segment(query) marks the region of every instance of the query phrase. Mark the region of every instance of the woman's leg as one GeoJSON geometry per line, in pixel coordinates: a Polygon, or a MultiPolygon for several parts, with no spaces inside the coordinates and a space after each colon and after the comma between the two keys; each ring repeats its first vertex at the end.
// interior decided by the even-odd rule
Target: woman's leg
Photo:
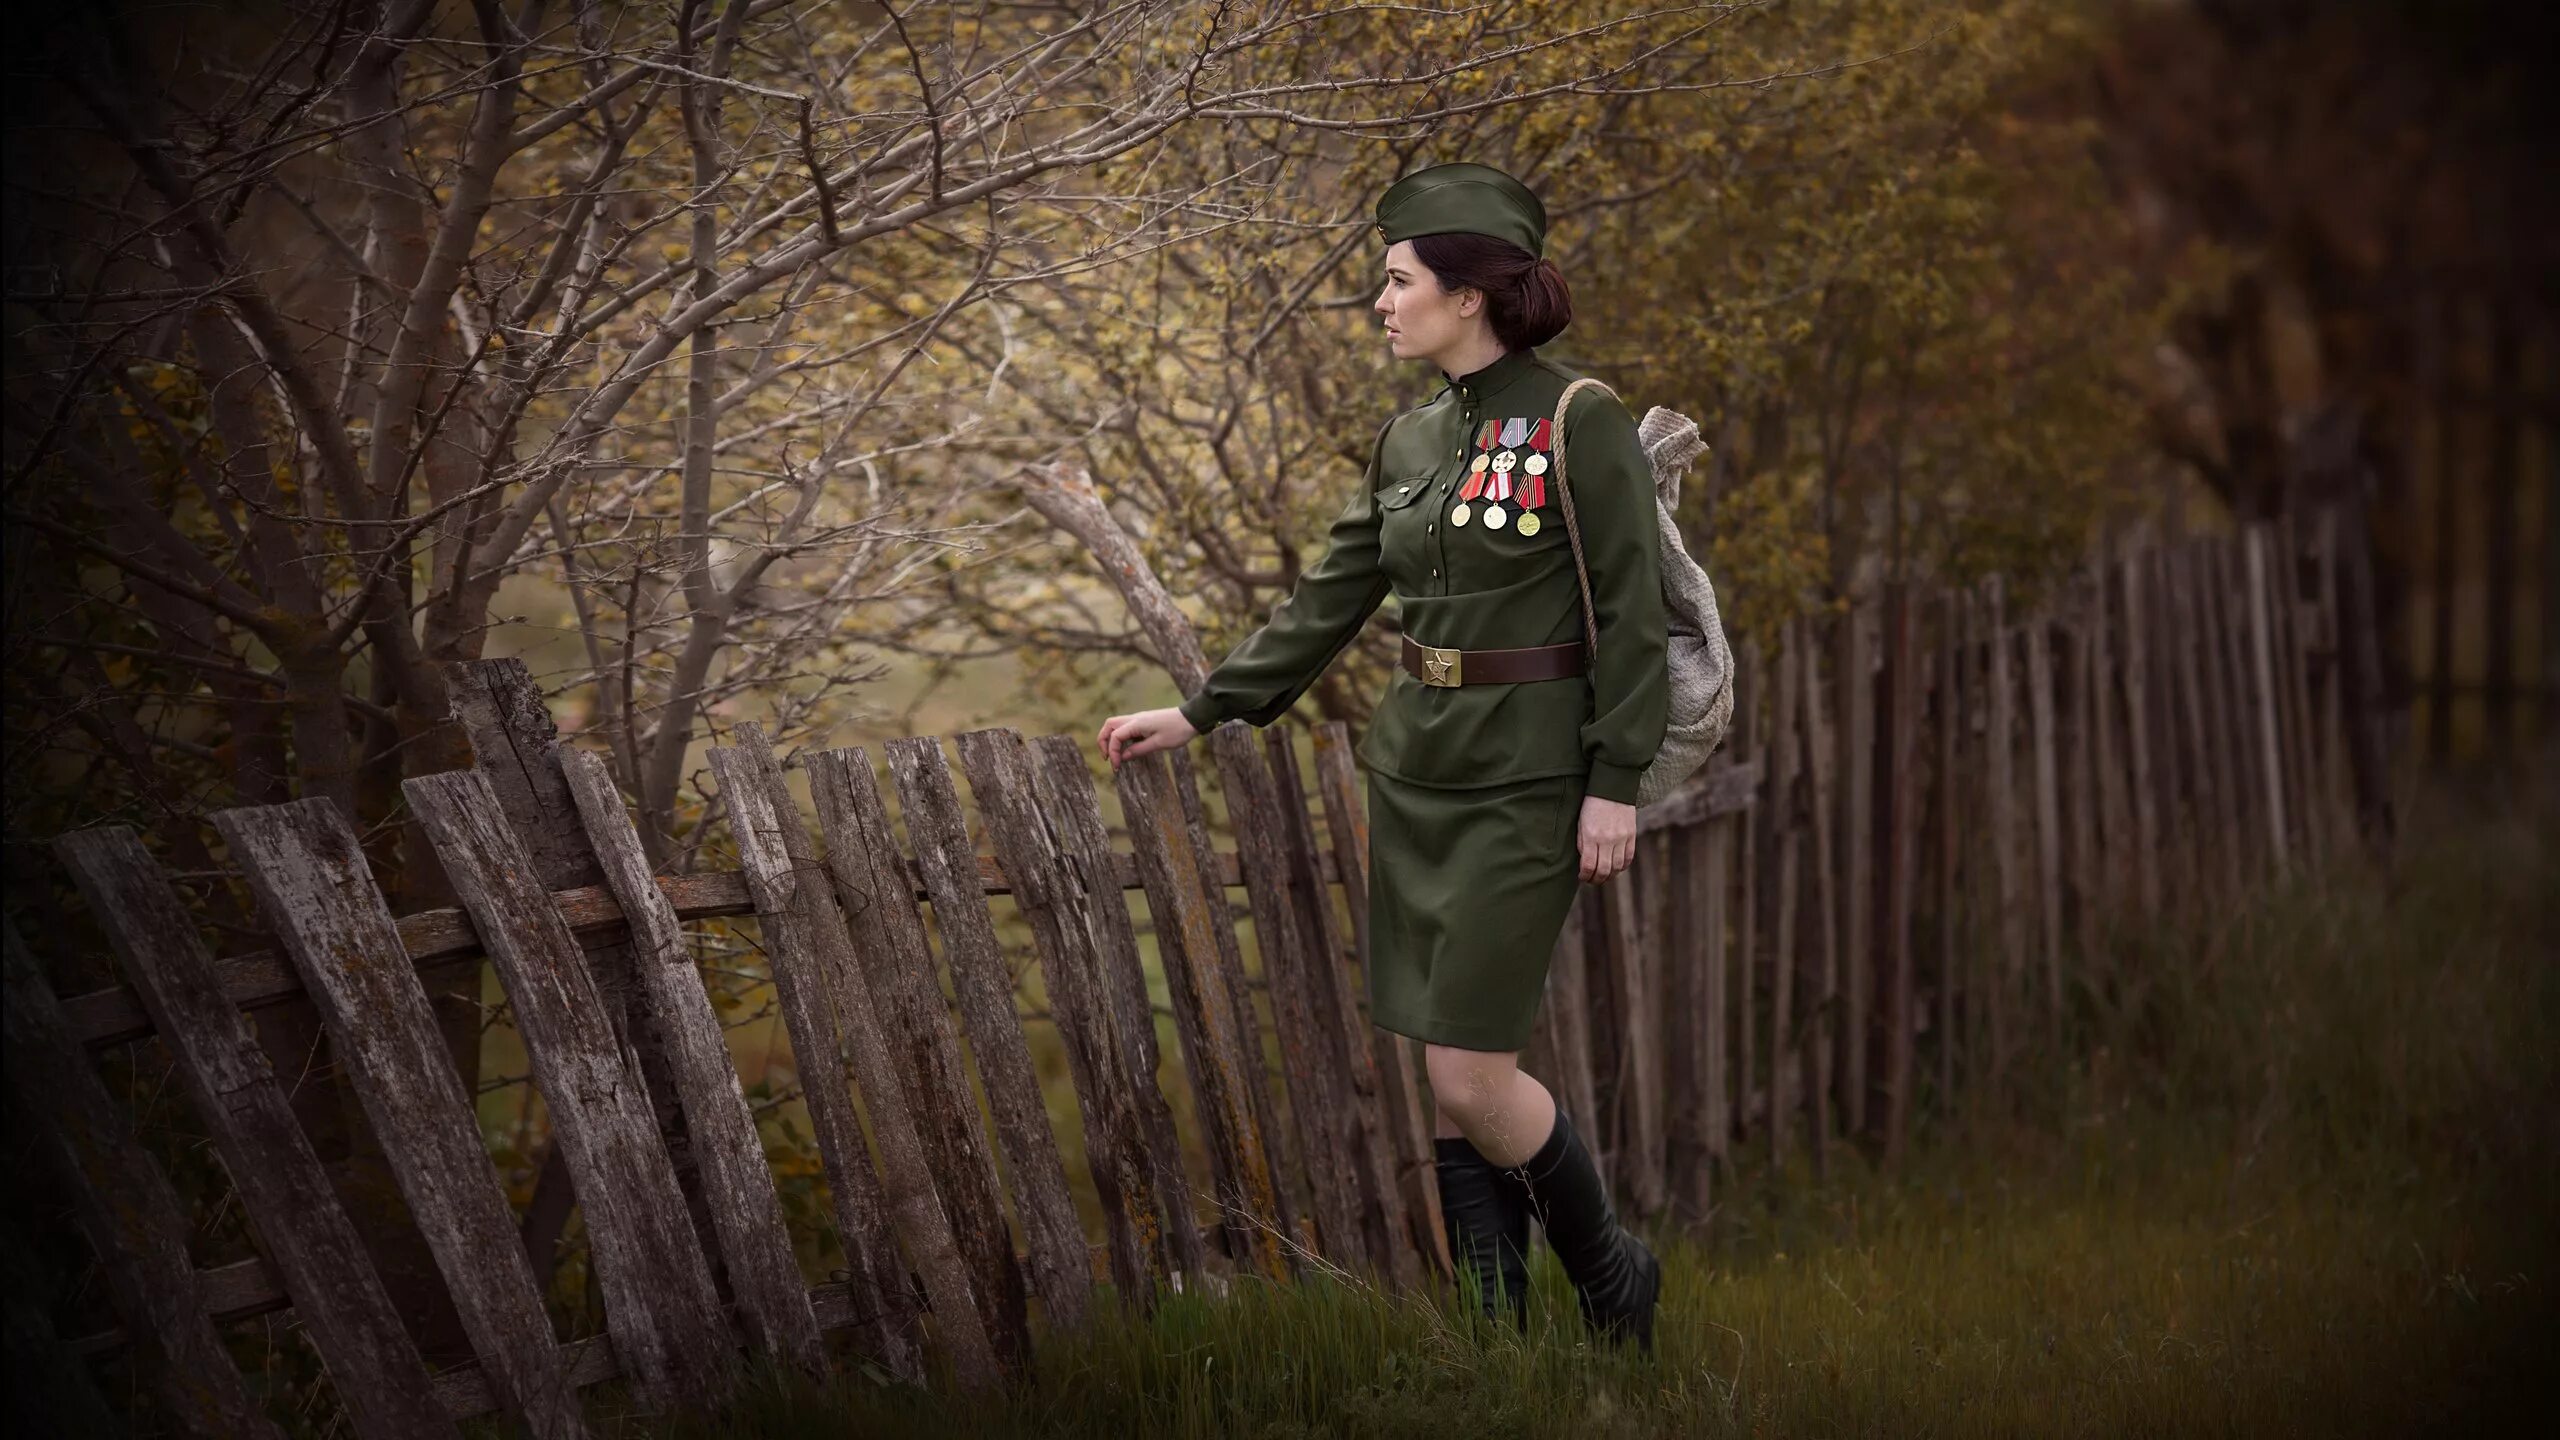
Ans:
{"type": "Polygon", "coordinates": [[[1554,1098],[1542,1084],[1518,1069],[1519,1052],[1476,1051],[1425,1043],[1426,1067],[1436,1103],[1435,1136],[1463,1135],[1493,1164],[1515,1168],[1537,1153],[1552,1131],[1556,1109],[1554,1098]]]}
{"type": "Polygon", "coordinates": [[[1438,1108],[1505,1177],[1525,1187],[1526,1199],[1574,1286],[1585,1321],[1598,1333],[1611,1339],[1631,1336],[1649,1352],[1662,1272],[1658,1260],[1642,1241],[1620,1225],[1592,1156],[1544,1086],[1517,1070],[1517,1053],[1478,1052],[1425,1044],[1426,1063],[1438,1108]]]}
{"type": "MultiPolygon", "coordinates": [[[[1485,1109],[1464,1105],[1463,1096],[1505,1093],[1508,1082],[1536,1083],[1517,1073],[1517,1055],[1462,1051],[1426,1044],[1426,1064],[1435,1095],[1434,1147],[1441,1208],[1451,1255],[1458,1265],[1462,1294],[1471,1282],[1487,1318],[1506,1317],[1515,1328],[1527,1329],[1529,1218],[1529,1193],[1508,1164],[1498,1163],[1469,1136],[1469,1129],[1490,1134],[1495,1125],[1463,1122],[1458,1111],[1485,1109]],[[1470,1076],[1470,1059],[1484,1063],[1470,1076]]],[[[1494,1107],[1501,1128],[1516,1128],[1516,1102],[1494,1107]]]]}

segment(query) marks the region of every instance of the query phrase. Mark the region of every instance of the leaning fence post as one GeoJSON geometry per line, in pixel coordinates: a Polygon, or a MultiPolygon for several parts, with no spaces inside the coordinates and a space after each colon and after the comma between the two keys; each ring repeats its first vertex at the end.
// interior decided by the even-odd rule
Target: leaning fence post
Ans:
{"type": "Polygon", "coordinates": [[[551,903],[487,776],[474,770],[410,778],[402,787],[505,984],[537,1083],[580,1196],[617,1356],[646,1400],[698,1405],[725,1394],[733,1382],[736,1338],[724,1315],[633,1054],[606,1017],[606,1004],[575,939],[551,903]]]}
{"type": "Polygon", "coordinates": [[[141,997],[214,1141],[260,1245],[324,1362],[358,1435],[368,1437],[452,1436],[428,1385],[425,1367],[372,1262],[241,1011],[221,993],[210,955],[164,873],[129,828],[76,831],[55,846],[141,997]]]}
{"type": "Polygon", "coordinates": [[[446,1051],[424,988],[347,818],[331,801],[313,800],[219,812],[212,818],[260,901],[260,908],[313,995],[402,1189],[454,1298],[499,1406],[539,1436],[582,1435],[574,1387],[562,1363],[536,1282],[459,1077],[446,1051]]]}
{"type": "Polygon", "coordinates": [[[584,828],[625,918],[639,996],[662,1039],[700,1167],[702,1191],[720,1242],[741,1322],[757,1346],[816,1376],[827,1368],[820,1334],[756,1129],[714,1009],[685,946],[677,914],[655,881],[635,827],[603,761],[589,752],[563,750],[558,757],[584,828]]]}

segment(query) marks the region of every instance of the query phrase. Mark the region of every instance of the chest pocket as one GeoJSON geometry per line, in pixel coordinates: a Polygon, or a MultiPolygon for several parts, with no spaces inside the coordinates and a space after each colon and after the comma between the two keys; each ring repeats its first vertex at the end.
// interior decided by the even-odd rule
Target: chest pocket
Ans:
{"type": "Polygon", "coordinates": [[[1422,585],[1435,561],[1429,558],[1429,542],[1437,537],[1429,528],[1432,508],[1429,502],[1438,480],[1434,475],[1423,473],[1395,479],[1373,493],[1380,512],[1380,543],[1382,560],[1391,580],[1400,586],[1422,585]]]}

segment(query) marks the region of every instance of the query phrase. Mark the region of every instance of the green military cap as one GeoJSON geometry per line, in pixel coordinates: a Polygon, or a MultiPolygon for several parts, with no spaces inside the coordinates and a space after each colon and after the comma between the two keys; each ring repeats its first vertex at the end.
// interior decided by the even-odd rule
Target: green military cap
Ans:
{"type": "Polygon", "coordinates": [[[1376,233],[1389,244],[1422,235],[1457,232],[1482,234],[1509,241],[1534,256],[1542,255],[1547,213],[1536,195],[1521,182],[1501,170],[1481,164],[1459,162],[1431,166],[1400,178],[1381,195],[1376,212],[1376,233]]]}

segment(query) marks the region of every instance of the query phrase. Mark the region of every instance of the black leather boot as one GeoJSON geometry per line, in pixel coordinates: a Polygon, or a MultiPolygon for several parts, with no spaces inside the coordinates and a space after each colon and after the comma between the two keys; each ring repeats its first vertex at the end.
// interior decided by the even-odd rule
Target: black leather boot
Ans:
{"type": "Polygon", "coordinates": [[[1531,1207],[1576,1289],[1582,1315],[1595,1334],[1612,1343],[1632,1335],[1644,1352],[1651,1353],[1654,1317],[1661,1283],[1661,1262],[1640,1239],[1620,1226],[1594,1162],[1565,1113],[1559,1108],[1551,1136],[1517,1173],[1528,1189],[1531,1207]]]}
{"type": "Polygon", "coordinates": [[[1506,1312],[1514,1328],[1526,1330],[1528,1270],[1527,1259],[1529,1209],[1526,1193],[1517,1178],[1490,1161],[1465,1137],[1435,1138],[1439,1193],[1450,1252],[1461,1278],[1472,1273],[1479,1287],[1483,1312],[1489,1320],[1506,1312]]]}

